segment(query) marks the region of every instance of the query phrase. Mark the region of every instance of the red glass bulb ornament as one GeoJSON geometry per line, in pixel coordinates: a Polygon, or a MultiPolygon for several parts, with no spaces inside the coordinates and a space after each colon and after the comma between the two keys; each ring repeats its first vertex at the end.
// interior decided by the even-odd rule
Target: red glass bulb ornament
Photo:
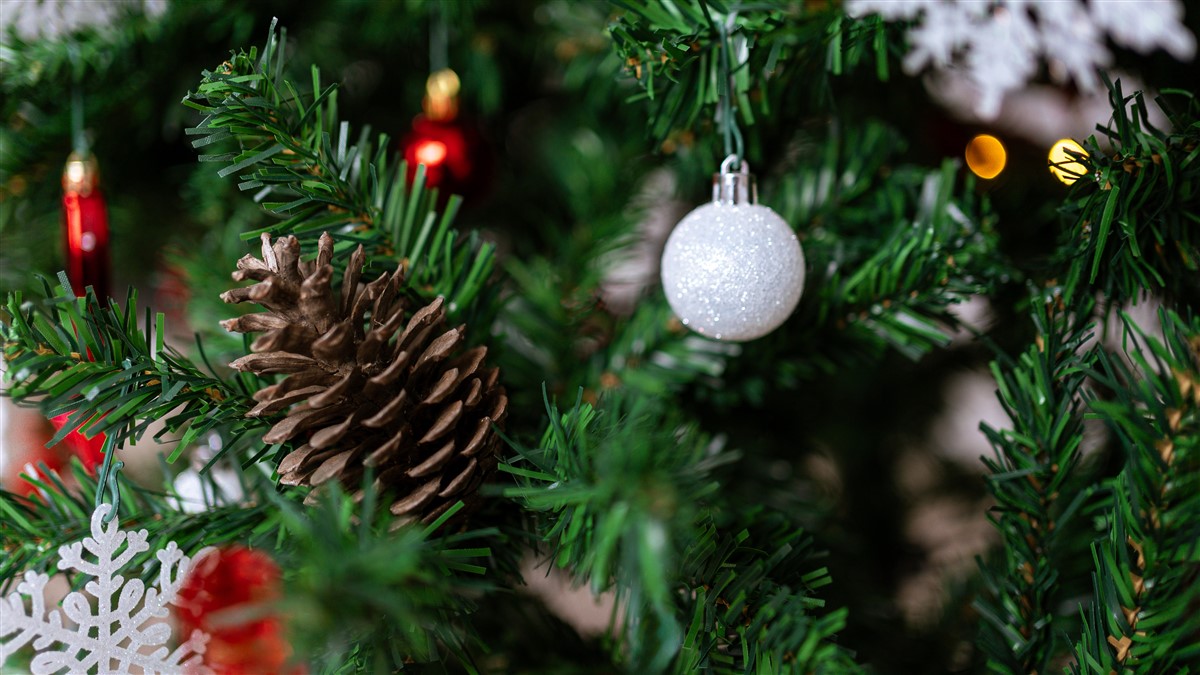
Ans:
{"type": "Polygon", "coordinates": [[[210,638],[205,655],[205,664],[218,673],[304,673],[304,668],[289,667],[290,647],[285,638],[283,620],[270,606],[281,597],[280,570],[272,559],[263,553],[238,545],[231,545],[208,552],[195,561],[179,591],[174,612],[184,635],[196,629],[207,632],[210,638]]]}
{"type": "Polygon", "coordinates": [[[77,295],[83,296],[87,286],[92,286],[103,303],[109,297],[110,267],[109,232],[105,201],[99,186],[99,171],[93,156],[76,152],[71,154],[65,166],[62,180],[63,192],[64,236],[66,248],[66,267],[68,277],[77,295]]]}
{"type": "Polygon", "coordinates": [[[486,192],[490,178],[491,162],[489,150],[485,140],[475,127],[458,115],[458,102],[459,80],[452,70],[446,69],[433,73],[427,81],[426,95],[423,101],[424,113],[414,118],[412,131],[402,140],[402,148],[408,167],[408,180],[410,185],[415,178],[418,164],[426,167],[425,186],[439,189],[439,201],[442,206],[450,194],[459,194],[469,203],[479,198],[486,192]]]}

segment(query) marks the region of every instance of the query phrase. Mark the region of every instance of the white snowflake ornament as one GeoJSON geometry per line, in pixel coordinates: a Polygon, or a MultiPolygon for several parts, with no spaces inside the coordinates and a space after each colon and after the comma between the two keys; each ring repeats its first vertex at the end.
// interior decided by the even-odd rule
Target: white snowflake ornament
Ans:
{"type": "Polygon", "coordinates": [[[149,549],[147,531],[127,532],[120,530],[116,518],[105,527],[104,519],[113,506],[101,503],[91,515],[91,537],[59,547],[59,570],[75,570],[91,577],[84,587],[97,604],[81,591],[70,592],[62,602],[62,609],[45,610],[45,589],[50,576],[27,570],[14,592],[0,599],[0,667],[20,648],[30,643],[37,652],[30,664],[34,675],[61,673],[211,673],[201,659],[209,636],[198,629],[172,652],[165,646],[171,635],[167,605],[173,603],[191,565],[191,559],[183,555],[174,541],[155,553],[161,564],[157,588],[147,588],[139,578],[127,580],[120,572],[138,554],[149,549]],[[96,560],[85,560],[84,549],[96,560]]]}

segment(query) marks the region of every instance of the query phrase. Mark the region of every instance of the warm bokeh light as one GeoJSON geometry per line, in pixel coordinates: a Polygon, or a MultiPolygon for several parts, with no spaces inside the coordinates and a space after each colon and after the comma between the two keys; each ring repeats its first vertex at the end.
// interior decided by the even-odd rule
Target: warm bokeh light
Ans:
{"type": "Polygon", "coordinates": [[[1005,167],[1007,154],[1003,145],[996,137],[982,133],[973,138],[967,145],[965,152],[965,159],[970,170],[978,176],[985,179],[992,179],[999,175],[1005,167]]]}
{"type": "Polygon", "coordinates": [[[1067,152],[1071,151],[1077,155],[1087,156],[1086,150],[1072,139],[1061,139],[1055,143],[1049,151],[1048,160],[1050,164],[1049,170],[1057,179],[1065,184],[1070,185],[1086,172],[1086,167],[1067,152]]]}
{"type": "Polygon", "coordinates": [[[426,95],[423,100],[423,108],[427,117],[436,121],[446,121],[454,119],[457,115],[458,109],[458,95],[460,88],[460,80],[454,71],[447,68],[432,73],[426,81],[426,95]]]}
{"type": "Polygon", "coordinates": [[[441,142],[433,140],[425,140],[419,144],[415,151],[415,155],[418,162],[427,166],[434,166],[440,164],[446,159],[447,153],[447,148],[445,144],[441,142]]]}
{"type": "Polygon", "coordinates": [[[74,184],[80,183],[84,180],[86,173],[86,166],[85,162],[78,160],[68,161],[65,170],[67,181],[74,184]]]}

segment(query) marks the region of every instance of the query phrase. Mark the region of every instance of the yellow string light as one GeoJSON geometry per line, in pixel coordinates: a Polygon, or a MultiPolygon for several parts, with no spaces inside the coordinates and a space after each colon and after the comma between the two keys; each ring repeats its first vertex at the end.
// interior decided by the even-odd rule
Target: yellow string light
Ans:
{"type": "Polygon", "coordinates": [[[1067,150],[1086,157],[1087,153],[1082,146],[1070,139],[1062,139],[1054,143],[1049,152],[1048,156],[1050,172],[1061,182],[1068,185],[1072,184],[1085,173],[1086,167],[1067,152],[1067,150]]]}

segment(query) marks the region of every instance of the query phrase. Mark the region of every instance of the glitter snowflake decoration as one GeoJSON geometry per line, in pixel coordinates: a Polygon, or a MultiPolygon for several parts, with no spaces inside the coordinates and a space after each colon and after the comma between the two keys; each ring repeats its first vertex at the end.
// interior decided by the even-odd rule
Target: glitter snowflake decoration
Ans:
{"type": "Polygon", "coordinates": [[[134,667],[145,673],[210,673],[201,660],[209,636],[198,630],[172,652],[165,645],[171,635],[167,605],[173,603],[192,562],[173,542],[155,553],[161,564],[157,590],[136,578],[127,581],[119,572],[138,554],[149,549],[146,530],[127,532],[120,530],[115,519],[105,527],[104,519],[113,507],[103,503],[91,514],[91,537],[59,548],[59,570],[75,570],[91,577],[84,587],[96,602],[95,610],[88,596],[78,591],[66,595],[61,610],[46,611],[45,589],[50,576],[28,570],[14,592],[0,599],[0,664],[4,663],[16,650],[31,642],[36,652],[30,668],[37,675],[67,672],[130,673],[134,667]],[[96,560],[85,560],[84,549],[96,560]]]}
{"type": "Polygon", "coordinates": [[[1191,60],[1196,50],[1196,39],[1182,24],[1184,9],[1179,0],[1103,1],[1051,0],[848,0],[846,10],[852,17],[875,13],[888,20],[915,22],[908,34],[910,49],[903,62],[906,72],[917,73],[929,67],[941,74],[962,76],[977,93],[974,112],[986,120],[996,118],[1005,94],[1021,88],[1039,72],[1040,60],[1046,60],[1051,77],[1061,83],[1073,81],[1084,91],[1099,87],[1096,68],[1109,66],[1113,60],[1105,42],[1106,36],[1118,44],[1145,53],[1161,48],[1180,60],[1191,60]]]}

